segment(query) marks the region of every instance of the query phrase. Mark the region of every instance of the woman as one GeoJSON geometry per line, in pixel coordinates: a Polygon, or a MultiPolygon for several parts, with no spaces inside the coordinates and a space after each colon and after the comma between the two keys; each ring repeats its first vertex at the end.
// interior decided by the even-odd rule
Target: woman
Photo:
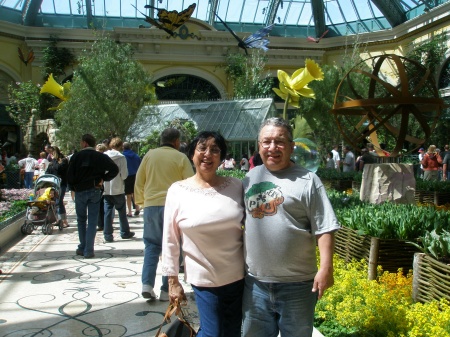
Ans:
{"type": "Polygon", "coordinates": [[[246,172],[250,171],[249,170],[249,162],[247,154],[243,154],[240,164],[241,168],[241,171],[246,172]]]}
{"type": "Polygon", "coordinates": [[[192,177],[174,184],[169,188],[165,205],[163,245],[163,274],[169,277],[169,294],[171,303],[178,299],[180,303],[187,300],[182,286],[178,280],[180,247],[183,252],[185,275],[185,281],[191,284],[195,294],[200,318],[198,337],[210,336],[225,337],[240,337],[242,313],[241,306],[244,281],[244,265],[242,229],[242,223],[244,216],[242,183],[237,178],[217,176],[216,171],[227,153],[227,148],[224,138],[216,132],[205,131],[198,134],[189,147],[188,154],[196,169],[196,174],[192,177]]]}
{"type": "Polygon", "coordinates": [[[423,180],[438,181],[439,169],[442,163],[442,159],[438,153],[436,153],[436,146],[434,145],[430,145],[427,152],[423,157],[421,163],[423,167],[424,175],[424,176],[423,180]]]}
{"type": "Polygon", "coordinates": [[[58,176],[61,180],[60,184],[61,192],[57,203],[59,216],[63,223],[62,227],[65,228],[69,227],[67,219],[66,211],[64,203],[64,198],[67,188],[67,178],[68,162],[67,158],[63,155],[58,147],[54,146],[53,148],[52,159],[47,168],[46,173],[51,174],[58,176]]]}

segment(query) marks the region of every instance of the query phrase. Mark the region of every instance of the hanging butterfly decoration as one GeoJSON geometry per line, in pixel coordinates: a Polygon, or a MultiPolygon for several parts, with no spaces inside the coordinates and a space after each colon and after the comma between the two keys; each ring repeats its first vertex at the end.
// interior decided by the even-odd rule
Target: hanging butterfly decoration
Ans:
{"type": "Polygon", "coordinates": [[[184,24],[185,22],[189,20],[194,11],[196,7],[195,2],[186,9],[180,12],[176,11],[177,10],[168,11],[164,9],[160,9],[146,4],[145,8],[150,8],[155,9],[159,12],[157,14],[159,21],[149,17],[140,11],[134,6],[132,5],[135,9],[139,11],[145,17],[145,21],[156,27],[165,31],[171,36],[175,36],[174,31],[184,24]]]}
{"type": "Polygon", "coordinates": [[[215,13],[215,14],[225,27],[233,36],[238,42],[238,47],[243,48],[247,56],[248,54],[247,48],[252,48],[261,49],[267,52],[268,48],[267,45],[269,44],[269,40],[265,38],[270,32],[275,24],[272,24],[261,29],[249,36],[242,40],[239,36],[237,36],[233,30],[215,13]]]}
{"type": "Polygon", "coordinates": [[[312,42],[319,43],[322,38],[330,31],[328,30],[326,30],[319,38],[315,38],[310,36],[307,37],[307,41],[310,42],[312,42]]]}
{"type": "Polygon", "coordinates": [[[28,54],[26,60],[23,53],[20,47],[18,47],[18,49],[19,59],[27,66],[29,62],[30,64],[34,61],[35,57],[34,52],[31,48],[28,54]]]}

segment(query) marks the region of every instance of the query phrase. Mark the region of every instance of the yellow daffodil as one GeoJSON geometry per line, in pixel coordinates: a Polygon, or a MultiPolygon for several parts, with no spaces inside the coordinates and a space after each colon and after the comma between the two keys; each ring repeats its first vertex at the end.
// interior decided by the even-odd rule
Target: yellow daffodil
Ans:
{"type": "Polygon", "coordinates": [[[300,97],[301,96],[309,98],[315,98],[315,94],[313,90],[307,86],[310,81],[317,80],[323,80],[324,75],[320,67],[312,59],[307,59],[305,62],[305,68],[301,68],[297,70],[290,77],[284,70],[278,70],[278,77],[280,84],[279,88],[273,88],[274,92],[280,97],[285,100],[285,104],[284,108],[283,117],[286,118],[287,106],[290,105],[295,107],[299,107],[300,97]]]}

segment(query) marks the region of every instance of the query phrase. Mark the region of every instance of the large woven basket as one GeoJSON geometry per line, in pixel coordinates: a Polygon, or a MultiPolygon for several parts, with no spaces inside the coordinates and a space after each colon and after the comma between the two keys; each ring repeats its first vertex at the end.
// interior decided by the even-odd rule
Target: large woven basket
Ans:
{"type": "Polygon", "coordinates": [[[421,253],[416,253],[414,257],[413,270],[413,297],[414,301],[427,302],[444,298],[450,301],[450,265],[438,261],[429,255],[421,253]]]}
{"type": "Polygon", "coordinates": [[[372,237],[364,235],[359,235],[356,231],[346,227],[342,227],[336,234],[335,253],[349,263],[353,259],[359,260],[363,259],[367,261],[369,265],[368,276],[369,279],[376,279],[377,275],[377,267],[382,266],[383,270],[396,273],[400,267],[406,273],[413,268],[413,264],[414,254],[419,251],[416,247],[403,240],[389,239],[381,239],[376,237],[372,237]]]}
{"type": "Polygon", "coordinates": [[[414,195],[416,203],[424,203],[433,204],[439,206],[444,205],[448,203],[450,203],[450,193],[446,192],[428,191],[424,191],[416,190],[414,195]]]}

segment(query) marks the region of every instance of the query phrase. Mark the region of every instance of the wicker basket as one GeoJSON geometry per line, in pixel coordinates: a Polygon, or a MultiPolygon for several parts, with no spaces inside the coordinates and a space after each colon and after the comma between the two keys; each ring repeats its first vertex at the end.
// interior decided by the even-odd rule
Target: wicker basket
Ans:
{"type": "Polygon", "coordinates": [[[450,203],[450,193],[446,192],[428,191],[417,191],[416,189],[415,194],[415,199],[416,203],[426,203],[433,204],[439,206],[444,205],[448,203],[450,203]]]}
{"type": "Polygon", "coordinates": [[[438,261],[429,255],[421,253],[416,253],[414,256],[413,271],[413,297],[414,301],[427,302],[444,298],[450,301],[450,265],[438,261]]]}
{"type": "Polygon", "coordinates": [[[419,251],[416,247],[403,240],[387,239],[382,239],[358,234],[357,231],[350,229],[346,227],[342,227],[336,234],[336,238],[335,253],[349,263],[353,259],[359,260],[364,259],[368,262],[369,266],[368,275],[368,279],[376,279],[377,275],[377,266],[382,266],[383,270],[396,273],[400,267],[406,273],[413,268],[413,264],[414,254],[419,251]]]}

